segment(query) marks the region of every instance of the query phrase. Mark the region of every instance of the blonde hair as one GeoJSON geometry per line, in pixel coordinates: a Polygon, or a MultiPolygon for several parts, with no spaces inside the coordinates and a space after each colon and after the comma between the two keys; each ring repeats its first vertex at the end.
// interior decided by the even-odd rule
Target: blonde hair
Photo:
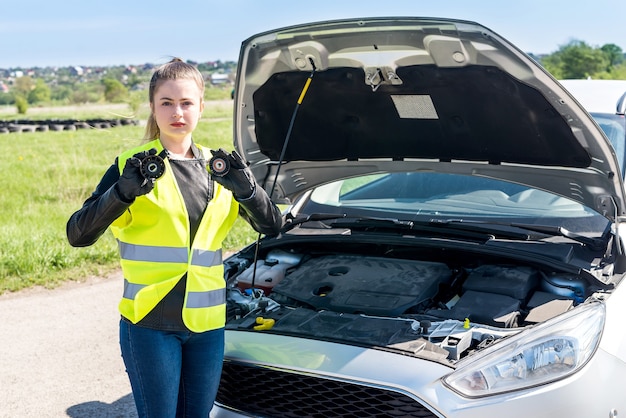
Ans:
{"type": "MultiPolygon", "coordinates": [[[[173,59],[157,68],[152,75],[149,87],[149,102],[152,107],[154,100],[154,95],[158,87],[166,80],[189,79],[195,81],[201,92],[201,99],[203,98],[205,85],[204,80],[200,72],[194,65],[184,62],[179,58],[173,58],[173,59]]],[[[148,118],[144,134],[144,141],[150,141],[160,137],[160,130],[152,112],[151,112],[148,118]]]]}

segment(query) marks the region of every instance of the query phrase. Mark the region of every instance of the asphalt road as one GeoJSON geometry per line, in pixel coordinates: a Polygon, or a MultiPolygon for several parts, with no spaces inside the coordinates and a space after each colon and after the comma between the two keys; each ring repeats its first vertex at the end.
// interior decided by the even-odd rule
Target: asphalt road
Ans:
{"type": "Polygon", "coordinates": [[[122,418],[137,417],[128,379],[120,353],[118,338],[119,315],[117,308],[122,289],[122,280],[120,272],[105,278],[93,278],[81,283],[71,283],[52,290],[34,289],[0,296],[0,418],[41,417],[68,417],[122,418]]]}

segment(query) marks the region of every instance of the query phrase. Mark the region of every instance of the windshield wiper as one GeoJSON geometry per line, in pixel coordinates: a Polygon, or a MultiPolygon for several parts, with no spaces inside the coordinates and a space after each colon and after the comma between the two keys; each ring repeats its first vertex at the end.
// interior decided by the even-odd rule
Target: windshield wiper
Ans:
{"type": "MultiPolygon", "coordinates": [[[[580,235],[560,226],[513,223],[489,222],[459,219],[430,219],[429,224],[433,225],[450,226],[456,228],[461,228],[467,230],[475,230],[484,229],[492,225],[503,227],[511,227],[539,233],[543,235],[556,236],[561,236],[575,241],[587,246],[594,251],[602,251],[606,249],[607,241],[603,237],[599,238],[588,237],[580,235]]],[[[530,235],[525,232],[518,232],[510,231],[499,231],[498,235],[503,235],[511,238],[525,240],[533,240],[541,238],[530,235]]],[[[494,228],[488,228],[490,231],[494,228]]]]}
{"type": "MultiPolygon", "coordinates": [[[[449,228],[441,228],[441,225],[424,222],[391,218],[363,217],[350,217],[350,219],[336,221],[331,223],[333,227],[342,227],[357,230],[372,232],[390,232],[415,235],[421,235],[454,236],[474,240],[487,241],[495,238],[494,234],[484,228],[480,228],[476,226],[472,227],[468,225],[460,228],[453,226],[449,228]]],[[[520,239],[519,234],[514,237],[520,239]]]]}
{"type": "Polygon", "coordinates": [[[331,226],[336,227],[367,229],[390,228],[395,230],[400,229],[405,230],[409,230],[413,228],[415,222],[408,220],[403,220],[395,218],[371,217],[364,217],[360,216],[353,219],[354,220],[337,221],[333,222],[331,226]]]}
{"type": "Polygon", "coordinates": [[[344,213],[312,213],[314,214],[288,217],[283,228],[283,232],[291,229],[298,225],[308,222],[320,221],[324,227],[337,228],[347,228],[355,230],[385,231],[383,230],[419,233],[434,233],[461,236],[466,238],[486,240],[499,238],[503,238],[524,241],[539,240],[547,236],[561,236],[580,243],[595,251],[602,251],[606,249],[607,242],[604,238],[605,234],[600,238],[586,237],[559,226],[479,221],[459,218],[443,219],[432,218],[427,221],[413,221],[394,218],[359,216],[349,216],[344,213]],[[329,220],[333,222],[323,222],[329,220]],[[541,234],[536,235],[531,232],[541,234]]]}
{"type": "Polygon", "coordinates": [[[285,223],[282,228],[282,232],[288,231],[296,226],[307,222],[311,222],[328,220],[344,218],[348,215],[344,213],[339,214],[335,213],[316,213],[305,215],[300,215],[294,216],[289,213],[286,218],[285,223]]]}
{"type": "Polygon", "coordinates": [[[335,213],[315,213],[307,215],[292,216],[288,215],[282,230],[288,230],[298,225],[308,222],[334,220],[338,219],[340,220],[328,223],[324,223],[324,226],[336,228],[355,228],[359,229],[376,228],[382,228],[389,227],[395,229],[399,228],[404,229],[411,229],[414,224],[412,221],[393,218],[361,216],[350,216],[344,213],[339,214],[335,213]]]}
{"type": "Polygon", "coordinates": [[[288,216],[283,227],[283,233],[302,223],[320,221],[317,227],[336,228],[345,228],[355,231],[355,230],[375,232],[389,231],[416,234],[433,234],[449,236],[453,235],[471,239],[485,240],[494,239],[496,234],[500,236],[504,235],[509,238],[520,240],[528,239],[528,234],[508,231],[504,233],[501,229],[487,228],[478,225],[458,224],[461,220],[432,220],[425,222],[383,217],[359,216],[331,213],[315,213],[308,215],[288,216]]]}
{"type": "Polygon", "coordinates": [[[602,251],[606,249],[607,243],[606,239],[602,238],[606,235],[604,235],[600,238],[588,237],[575,233],[561,226],[541,225],[528,224],[510,223],[511,226],[541,233],[554,236],[562,236],[583,244],[587,246],[592,250],[597,251],[602,251]]]}

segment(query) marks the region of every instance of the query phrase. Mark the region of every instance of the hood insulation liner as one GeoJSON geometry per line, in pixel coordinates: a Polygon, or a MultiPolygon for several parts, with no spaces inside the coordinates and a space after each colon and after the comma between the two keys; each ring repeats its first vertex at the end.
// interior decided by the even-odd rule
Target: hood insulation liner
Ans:
{"type": "MultiPolygon", "coordinates": [[[[316,73],[297,114],[285,156],[286,161],[304,160],[321,161],[349,159],[386,158],[392,159],[419,158],[446,161],[456,160],[483,161],[493,164],[510,163],[585,168],[591,164],[590,155],[581,145],[566,122],[540,92],[494,67],[474,66],[459,68],[440,68],[433,65],[397,68],[397,76],[404,82],[400,85],[381,85],[375,90],[366,84],[364,71],[357,68],[335,68],[316,73]]],[[[255,125],[257,141],[261,151],[276,162],[279,158],[295,106],[309,73],[305,72],[285,72],[274,75],[254,93],[255,125]]]]}

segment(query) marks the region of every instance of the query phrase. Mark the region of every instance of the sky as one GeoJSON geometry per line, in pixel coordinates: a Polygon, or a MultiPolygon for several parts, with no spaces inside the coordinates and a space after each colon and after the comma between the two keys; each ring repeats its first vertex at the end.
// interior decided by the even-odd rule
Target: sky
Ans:
{"type": "Polygon", "coordinates": [[[476,21],[512,42],[525,52],[536,54],[550,54],[574,40],[582,41],[595,48],[611,42],[626,51],[626,0],[567,1],[557,0],[521,0],[513,2],[505,0],[311,0],[169,0],[109,0],[105,1],[67,0],[5,0],[0,11],[0,68],[21,68],[59,66],[105,66],[153,64],[163,63],[174,57],[200,62],[217,61],[236,61],[242,41],[258,33],[281,27],[322,20],[379,16],[406,16],[439,17],[476,21]]]}

